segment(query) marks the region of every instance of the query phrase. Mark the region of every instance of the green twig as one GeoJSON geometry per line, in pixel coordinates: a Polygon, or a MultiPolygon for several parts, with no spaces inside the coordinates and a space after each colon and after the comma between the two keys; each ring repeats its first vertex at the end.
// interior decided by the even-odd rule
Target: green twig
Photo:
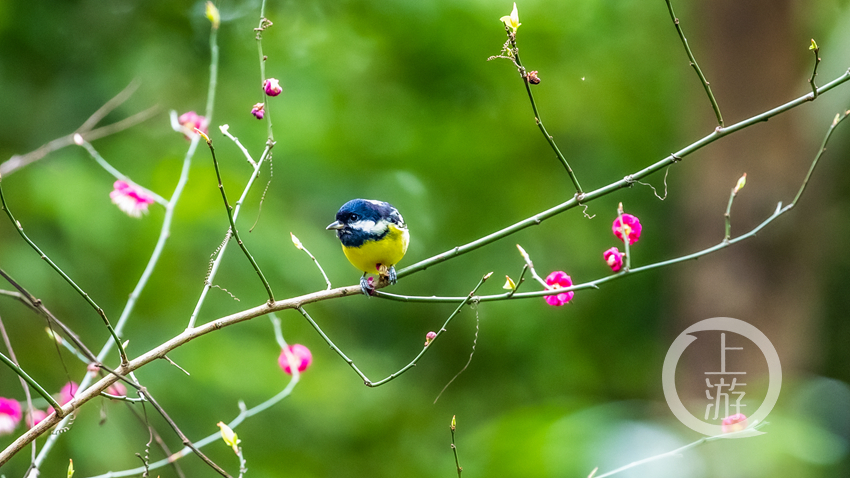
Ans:
{"type": "Polygon", "coordinates": [[[556,156],[566,170],[574,186],[578,196],[582,195],[583,191],[574,172],[563,154],[558,147],[553,138],[548,132],[543,124],[535,101],[533,95],[527,72],[520,59],[516,39],[516,32],[506,25],[506,31],[510,48],[510,53],[514,62],[518,69],[526,89],[535,119],[537,125],[547,142],[553,150],[556,156]]]}
{"type": "Polygon", "coordinates": [[[458,477],[461,478],[462,468],[459,464],[458,452],[457,449],[455,436],[456,426],[456,416],[453,415],[450,428],[451,432],[451,448],[453,452],[455,460],[458,477]]]}
{"type": "Polygon", "coordinates": [[[54,409],[59,417],[64,417],[61,407],[55,399],[48,393],[44,389],[41,385],[33,379],[20,367],[13,361],[4,354],[0,352],[0,361],[4,362],[9,367],[24,380],[44,398],[54,409]]]}
{"type": "Polygon", "coordinates": [[[811,45],[809,49],[813,51],[814,55],[814,64],[812,74],[809,81],[812,89],[812,94],[811,99],[813,100],[817,98],[818,94],[818,89],[815,83],[815,79],[817,75],[817,70],[821,59],[819,56],[819,48],[817,44],[813,38],[811,41],[811,45]]]}
{"type": "Polygon", "coordinates": [[[672,20],[691,64],[697,74],[702,84],[714,110],[718,124],[722,129],[724,122],[718,104],[711,90],[710,85],[700,68],[690,48],[687,40],[681,27],[679,19],[675,15],[670,0],[665,0],[672,20]]]}
{"type": "Polygon", "coordinates": [[[42,259],[46,262],[93,308],[102,319],[119,351],[122,365],[125,365],[128,361],[126,353],[116,332],[113,328],[102,308],[57,265],[26,235],[20,222],[15,219],[7,204],[2,188],[2,179],[0,179],[0,202],[2,202],[2,207],[20,235],[31,248],[37,252],[42,259]]]}
{"type": "MultiPolygon", "coordinates": [[[[622,278],[628,275],[639,273],[699,258],[755,236],[762,229],[795,206],[805,190],[815,168],[826,149],[829,140],[837,125],[850,115],[850,109],[842,115],[837,115],[829,128],[804,180],[793,201],[783,207],[781,201],[774,212],[761,223],[748,232],[733,239],[726,238],[716,245],[688,255],[635,268],[628,269],[624,268],[621,272],[595,280],[559,289],[520,293],[512,291],[503,294],[479,296],[474,299],[481,302],[540,297],[571,291],[590,289],[598,289],[601,284],[622,278]]],[[[375,290],[374,296],[396,301],[409,302],[449,303],[464,299],[461,297],[415,296],[393,294],[375,290]]]]}
{"type": "MultiPolygon", "coordinates": [[[[205,301],[206,296],[211,288],[229,242],[229,228],[227,233],[225,234],[226,238],[212,263],[198,301],[190,317],[189,321],[188,328],[194,327],[196,320],[205,301]]],[[[265,149],[254,169],[254,170],[233,210],[233,217],[234,221],[238,218],[243,202],[259,174],[263,162],[270,156],[273,144],[267,144],[265,149]]]]}
{"type": "MultiPolygon", "coordinates": [[[[265,30],[274,24],[265,17],[265,12],[266,0],[262,0],[258,27],[253,30],[257,33],[255,37],[257,41],[260,72],[260,82],[261,86],[266,81],[265,64],[267,57],[263,54],[262,39],[262,35],[265,30]]],[[[273,128],[268,99],[261,87],[262,102],[265,104],[264,111],[264,117],[267,122],[268,143],[274,143],[273,128]]]]}
{"type": "Polygon", "coordinates": [[[219,166],[215,154],[215,150],[209,137],[205,135],[203,135],[210,150],[214,165],[218,181],[218,187],[221,193],[231,228],[232,233],[238,244],[252,265],[266,289],[269,299],[269,303],[274,303],[274,296],[269,284],[258,265],[239,236],[235,223],[233,215],[233,207],[229,204],[225,190],[222,181],[219,166]]]}
{"type": "MultiPolygon", "coordinates": [[[[489,244],[529,227],[538,225],[543,221],[566,211],[624,188],[630,187],[636,179],[641,179],[683,159],[683,158],[723,137],[776,116],[811,100],[810,95],[805,95],[775,108],[724,128],[718,128],[703,138],[651,165],[616,182],[584,194],[580,200],[574,198],[512,225],[461,246],[455,247],[449,250],[418,262],[399,271],[397,276],[400,278],[472,251],[489,244]]],[[[820,95],[850,80],[850,69],[842,75],[818,89],[820,95]]]]}

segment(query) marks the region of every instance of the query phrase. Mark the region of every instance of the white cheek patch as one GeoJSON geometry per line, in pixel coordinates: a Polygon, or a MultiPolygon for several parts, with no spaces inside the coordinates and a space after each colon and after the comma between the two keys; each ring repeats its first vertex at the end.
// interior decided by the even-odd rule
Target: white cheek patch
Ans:
{"type": "Polygon", "coordinates": [[[381,220],[377,222],[377,223],[371,220],[361,220],[351,224],[352,228],[360,230],[370,234],[374,234],[379,235],[383,233],[387,230],[388,224],[387,220],[381,220]]]}

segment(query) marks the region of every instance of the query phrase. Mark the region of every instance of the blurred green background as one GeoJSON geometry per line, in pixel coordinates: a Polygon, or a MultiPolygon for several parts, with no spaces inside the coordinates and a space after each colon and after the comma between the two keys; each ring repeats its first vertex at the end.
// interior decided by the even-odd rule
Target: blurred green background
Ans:
{"type": "MultiPolygon", "coordinates": [[[[850,473],[850,368],[846,238],[850,236],[849,130],[838,130],[799,207],[747,243],[699,260],[610,283],[598,291],[580,292],[568,307],[548,307],[542,299],[485,304],[464,310],[416,368],[388,385],[370,390],[296,312],[282,313],[285,338],[309,346],[315,359],[290,398],[238,428],[251,476],[415,477],[455,476],[448,424],[457,415],[457,444],[465,476],[583,477],[681,446],[700,437],[677,421],[664,402],[660,376],[666,349],[685,327],[712,316],[730,316],[755,324],[773,341],[783,362],[783,391],[762,437],[708,445],[620,476],[689,477],[846,476],[850,473]],[[478,326],[475,357],[435,404],[434,399],[469,358],[478,326]]],[[[275,23],[264,35],[267,76],[279,78],[285,93],[270,100],[275,136],[273,175],[266,168],[249,197],[238,226],[279,299],[325,288],[315,266],[288,238],[293,231],[321,262],[335,286],[355,284],[358,277],[326,227],[341,204],[354,197],[378,198],[397,205],[411,228],[412,242],[402,267],[480,237],[567,200],[574,192],[568,178],[537,129],[520,79],[510,61],[485,59],[498,53],[506,37],[498,18],[509,13],[512,3],[475,0],[269,1],[266,16],[275,23]],[[258,210],[263,189],[271,177],[261,214],[258,210]]],[[[201,3],[118,1],[28,2],[1,0],[0,13],[0,159],[22,154],[75,130],[97,108],[136,78],[142,87],[104,122],[108,124],[158,103],[164,112],[130,130],[93,142],[103,156],[135,181],[168,198],[175,185],[188,142],[170,129],[166,110],[202,112],[207,97],[209,25],[201,3]]],[[[543,120],[588,191],[617,180],[705,136],[716,126],[713,113],[684,53],[663,1],[537,0],[520,2],[519,46],[524,63],[544,80],[534,90],[543,120]]],[[[486,272],[495,271],[481,293],[499,293],[506,273],[516,279],[522,264],[514,244],[523,244],[542,276],[562,269],[581,282],[610,274],[600,255],[618,242],[609,231],[619,201],[643,222],[643,238],[632,250],[636,265],[690,253],[720,241],[728,192],[744,171],[750,180],[733,209],[733,233],[747,231],[793,197],[832,118],[850,104],[850,83],[809,104],[716,143],[670,168],[665,202],[640,185],[590,203],[588,221],[576,209],[467,255],[405,278],[391,291],[417,295],[465,295],[486,272]]],[[[809,92],[812,58],[808,40],[815,37],[822,48],[818,82],[824,84],[850,67],[847,0],[676,2],[677,13],[730,125],[809,92]]],[[[139,221],[125,216],[107,199],[114,180],[81,149],[72,145],[2,179],[10,206],[30,236],[116,320],[152,251],[165,212],[158,206],[139,221]]],[[[285,387],[268,318],[257,318],[199,339],[169,354],[190,376],[162,361],[143,368],[137,374],[192,440],[206,436],[237,414],[239,399],[252,407],[285,387]]],[[[199,295],[211,256],[228,228],[208,153],[199,148],[164,254],[125,332],[133,357],[183,331],[199,295]]],[[[404,304],[357,296],[308,306],[308,312],[373,381],[400,369],[419,351],[427,331],[438,329],[455,305],[404,304]]],[[[217,131],[223,123],[258,157],[267,129],[248,112],[262,97],[253,28],[258,24],[259,1],[221,1],[220,73],[211,135],[217,146],[227,189],[234,199],[251,173],[239,150],[217,131]]],[[[42,476],[59,476],[72,458],[79,477],[139,466],[149,434],[119,402],[86,405],[42,468],[42,476]]],[[[0,265],[97,350],[108,337],[98,317],[2,220],[0,224],[0,265]]],[[[85,365],[63,352],[67,375],[40,319],[13,300],[3,300],[0,311],[22,366],[51,392],[85,374],[85,365]]],[[[240,299],[213,288],[199,320],[205,322],[264,302],[265,292],[245,258],[231,244],[215,283],[240,299]]],[[[204,451],[235,476],[238,460],[218,441],[204,451]]],[[[0,397],[24,398],[15,374],[1,368],[0,397]]],[[[697,376],[717,362],[708,356],[693,356],[679,371],[697,376]]],[[[0,470],[5,476],[21,476],[29,463],[29,448],[0,470]]],[[[179,462],[187,476],[216,475],[194,456],[179,462]]],[[[698,379],[683,389],[697,412],[706,401],[698,379]]],[[[181,445],[158,416],[152,421],[174,451],[181,445]]],[[[754,397],[767,386],[756,365],[749,382],[754,397]]],[[[663,173],[648,178],[662,192],[663,173]]],[[[151,476],[177,476],[165,467],[151,476]]],[[[0,437],[5,448],[16,435],[0,437]]]]}

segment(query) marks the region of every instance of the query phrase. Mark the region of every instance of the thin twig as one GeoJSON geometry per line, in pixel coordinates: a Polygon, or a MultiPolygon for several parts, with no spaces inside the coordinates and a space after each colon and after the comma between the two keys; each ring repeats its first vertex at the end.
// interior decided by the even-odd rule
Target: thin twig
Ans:
{"type": "Polygon", "coordinates": [[[375,381],[370,380],[355,364],[353,360],[347,357],[325,333],[321,329],[318,325],[302,307],[297,307],[298,311],[302,314],[326,342],[361,378],[368,387],[377,387],[389,382],[401,375],[416,365],[420,358],[431,348],[434,341],[443,333],[450,322],[475,295],[478,289],[492,274],[492,272],[484,276],[470,293],[460,301],[460,303],[455,310],[447,319],[441,328],[437,333],[435,338],[428,342],[414,359],[405,366],[381,380],[375,381]]]}
{"type": "Polygon", "coordinates": [[[118,348],[122,364],[126,364],[128,360],[126,353],[116,332],[113,328],[102,308],[56,264],[26,235],[20,222],[15,219],[7,204],[2,187],[2,179],[0,179],[0,201],[4,210],[12,223],[16,228],[19,234],[32,249],[36,251],[45,262],[46,262],[90,305],[101,318],[106,326],[113,340],[118,348]]]}
{"type": "Polygon", "coordinates": [[[456,430],[456,417],[457,416],[453,415],[450,427],[451,433],[451,448],[453,452],[455,461],[458,478],[461,478],[462,468],[459,463],[458,452],[457,450],[455,434],[456,430]]]}
{"type": "Polygon", "coordinates": [[[324,270],[316,258],[306,249],[298,238],[292,233],[290,233],[292,241],[296,248],[303,251],[311,258],[318,268],[327,284],[327,289],[325,290],[330,290],[332,288],[332,284],[324,270]]]}
{"type": "Polygon", "coordinates": [[[129,98],[138,86],[138,81],[133,80],[124,90],[108,101],[87,119],[75,132],[53,140],[28,153],[21,155],[15,155],[0,165],[0,175],[7,176],[55,151],[74,144],[73,136],[80,133],[86,140],[91,141],[122,131],[149,119],[161,111],[160,106],[154,106],[117,122],[98,128],[92,129],[95,124],[129,98]]]}
{"type": "MultiPolygon", "coordinates": [[[[23,377],[19,377],[25,396],[27,405],[26,413],[29,418],[29,424],[35,423],[33,415],[34,409],[32,401],[32,397],[26,381],[23,377]]],[[[7,333],[2,319],[0,319],[0,334],[2,338],[11,359],[15,364],[19,364],[15,355],[10,338],[7,333]]],[[[36,457],[36,444],[34,440],[32,444],[31,462],[34,462],[36,457]]]]}
{"type": "Polygon", "coordinates": [[[274,296],[270,286],[264,275],[253,257],[250,253],[240,237],[234,221],[233,212],[233,207],[229,204],[225,190],[222,181],[220,170],[211,139],[201,131],[196,129],[196,131],[204,137],[211,153],[212,158],[218,182],[218,187],[222,197],[230,224],[230,229],[236,241],[251,264],[264,286],[269,298],[269,303],[274,303],[274,296]]]}
{"type": "Polygon", "coordinates": [[[665,0],[672,20],[688,57],[690,64],[694,69],[698,76],[702,84],[714,110],[718,124],[722,128],[724,123],[719,106],[711,90],[710,85],[700,68],[691,50],[688,42],[681,27],[679,19],[675,16],[672,5],[670,0],[665,0]]]}
{"type": "Polygon", "coordinates": [[[721,435],[705,437],[689,444],[668,452],[634,462],[604,474],[596,476],[590,475],[594,478],[606,478],[632,468],[651,462],[670,457],[679,456],[684,452],[709,442],[724,439],[732,439],[741,438],[744,436],[751,436],[752,432],[767,424],[767,422],[760,422],[746,429],[721,435]]]}
{"type": "Polygon", "coordinates": [[[527,71],[521,62],[516,41],[516,32],[506,25],[506,31],[510,48],[510,57],[504,57],[512,60],[517,67],[526,89],[535,119],[537,125],[547,142],[553,150],[556,156],[566,170],[574,186],[578,196],[582,195],[583,191],[574,172],[563,154],[558,147],[553,138],[548,132],[543,124],[535,101],[532,92],[527,71]]]}
{"type": "MultiPolygon", "coordinates": [[[[180,429],[165,411],[152,396],[146,388],[139,391],[157,410],[175,432],[181,439],[184,445],[192,450],[198,457],[219,474],[227,478],[232,478],[229,474],[210,459],[197,448],[180,429]]],[[[144,468],[149,469],[149,465],[144,468]]]]}
{"type": "MultiPolygon", "coordinates": [[[[231,232],[229,227],[225,234],[225,239],[220,246],[214,259],[208,271],[206,280],[197,303],[190,317],[187,328],[194,327],[198,316],[217,273],[228,245],[231,232]]],[[[238,217],[244,200],[247,196],[259,174],[262,164],[271,153],[271,148],[275,145],[267,143],[266,147],[257,164],[242,193],[233,210],[233,214],[234,222],[238,217]]]]}
{"type": "Polygon", "coordinates": [[[817,75],[817,70],[821,59],[819,56],[819,48],[817,44],[813,38],[809,49],[813,51],[814,55],[814,62],[812,74],[809,81],[812,89],[812,93],[811,98],[813,100],[817,98],[818,94],[818,89],[815,82],[815,79],[817,75]]]}
{"type": "MultiPolygon", "coordinates": [[[[580,201],[574,198],[512,225],[463,245],[423,260],[398,271],[399,278],[424,270],[432,266],[487,245],[529,227],[538,225],[543,221],[571,209],[612,193],[620,189],[629,187],[635,179],[641,179],[670,165],[680,161],[685,157],[728,135],[776,116],[811,100],[810,95],[805,95],[765,112],[724,128],[717,128],[705,137],[643,169],[628,176],[631,180],[625,178],[590,192],[585,192],[580,201]]],[[[844,74],[818,89],[820,95],[850,80],[850,69],[844,74]]]]}
{"type": "Polygon", "coordinates": [[[97,151],[91,144],[80,137],[81,142],[77,143],[85,149],[86,149],[95,161],[104,169],[117,179],[122,180],[142,190],[151,197],[158,203],[163,206],[167,206],[168,202],[159,195],[148,189],[139,185],[133,181],[127,176],[119,171],[107,162],[97,151]]]}

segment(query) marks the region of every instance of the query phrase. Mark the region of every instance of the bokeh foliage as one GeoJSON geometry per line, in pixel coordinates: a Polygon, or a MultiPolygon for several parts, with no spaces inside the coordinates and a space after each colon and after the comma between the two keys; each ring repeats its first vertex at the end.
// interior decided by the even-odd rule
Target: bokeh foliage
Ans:
{"type": "MultiPolygon", "coordinates": [[[[325,287],[311,260],[290,245],[289,231],[297,235],[325,267],[334,285],[354,284],[359,274],[345,261],[335,237],[324,229],[341,203],[354,197],[381,198],[399,207],[410,226],[413,240],[403,266],[486,234],[564,201],[573,194],[570,182],[538,131],[516,70],[507,60],[486,61],[506,40],[498,18],[510,11],[508,1],[269,1],[267,16],[276,24],[264,34],[267,75],[281,79],[284,95],[270,100],[275,129],[273,177],[252,233],[268,170],[250,196],[238,225],[280,299],[325,287]]],[[[448,423],[457,414],[460,457],[466,476],[585,476],[597,465],[604,471],[698,439],[675,420],[664,403],[659,377],[665,352],[679,330],[676,313],[672,271],[657,271],[610,284],[600,291],[578,293],[569,307],[550,308],[541,300],[485,304],[465,310],[418,367],[389,385],[369,390],[294,311],[283,315],[285,338],[311,347],[315,360],[290,399],[238,429],[251,476],[453,476],[448,423]],[[473,362],[434,405],[432,400],[468,359],[478,319],[480,331],[473,362]]],[[[688,66],[663,2],[581,0],[521,2],[519,43],[524,63],[544,79],[534,90],[543,119],[588,190],[614,181],[706,134],[713,114],[688,66]]],[[[201,2],[86,2],[0,2],[0,158],[4,159],[74,130],[88,115],[136,77],[143,86],[107,122],[156,104],[179,112],[204,109],[208,73],[208,26],[201,2]]],[[[821,247],[836,254],[806,271],[826,293],[812,323],[831,331],[802,351],[820,357],[815,368],[791,371],[766,436],[732,444],[714,443],[678,460],[628,476],[792,476],[838,476],[849,471],[846,453],[850,430],[846,341],[846,250],[848,199],[846,165],[836,153],[814,181],[827,212],[821,247]]],[[[10,205],[32,238],[116,319],[147,260],[163,218],[161,207],[139,221],[125,217],[107,199],[113,180],[80,149],[72,146],[2,180],[10,205]]],[[[541,274],[563,269],[580,281],[607,274],[601,252],[616,244],[609,227],[619,201],[642,219],[645,233],[633,253],[639,264],[685,254],[680,217],[691,179],[710,166],[697,155],[669,172],[670,199],[660,203],[646,187],[635,187],[592,203],[588,221],[576,209],[474,253],[403,279],[394,292],[427,295],[465,295],[485,272],[496,272],[482,292],[497,293],[506,273],[516,279],[522,264],[516,242],[531,254],[541,274]]],[[[137,374],[191,438],[206,436],[236,413],[239,399],[252,406],[285,386],[268,320],[260,318],[196,340],[170,355],[191,377],[164,362],[150,365],[137,374]]],[[[227,228],[209,157],[202,148],[196,157],[167,248],[126,332],[132,357],[183,331],[202,286],[210,257],[227,228]]],[[[355,297],[310,306],[311,314],[372,379],[382,378],[407,362],[455,306],[402,304],[355,297]]],[[[259,1],[220,1],[222,16],[219,88],[212,130],[230,194],[240,191],[250,172],[238,150],[216,131],[222,123],[258,156],[267,130],[248,113],[261,92],[254,37],[259,1]]],[[[43,469],[43,476],[58,476],[72,457],[79,477],[136,466],[148,433],[117,404],[103,403],[107,423],[99,426],[98,405],[85,408],[43,469]]],[[[187,142],[171,130],[165,113],[139,126],[93,143],[107,160],[138,182],[166,197],[174,187],[187,142]]],[[[20,241],[11,224],[0,222],[0,264],[95,348],[108,338],[99,318],[20,241]]],[[[68,380],[40,319],[10,300],[0,307],[22,365],[51,391],[68,380]]],[[[838,32],[849,16],[846,2],[828,0],[800,9],[794,36],[825,38],[821,83],[850,64],[838,32]]],[[[232,246],[216,281],[241,301],[214,288],[200,318],[202,322],[264,302],[264,291],[244,258],[232,246]]],[[[850,95],[847,85],[815,105],[792,112],[808,140],[801,168],[806,167],[826,124],[850,95]]],[[[676,11],[693,25],[688,34],[698,54],[707,50],[694,2],[681,2],[676,11]]],[[[781,74],[800,78],[798,95],[806,92],[810,59],[801,42],[799,61],[781,74]]],[[[0,395],[22,398],[15,375],[0,368],[0,395]]],[[[237,462],[226,445],[209,446],[208,455],[232,471],[237,462]]],[[[28,449],[1,471],[8,476],[20,475],[27,466],[28,449]]],[[[213,476],[192,456],[181,461],[188,475],[213,476]]],[[[78,381],[86,366],[64,354],[69,374],[78,381]]],[[[833,149],[846,152],[847,132],[839,132],[833,149]]],[[[678,266],[683,274],[713,259],[678,266]]],[[[175,450],[180,443],[154,418],[175,450]]],[[[730,188],[741,172],[728,170],[730,188]]]]}

